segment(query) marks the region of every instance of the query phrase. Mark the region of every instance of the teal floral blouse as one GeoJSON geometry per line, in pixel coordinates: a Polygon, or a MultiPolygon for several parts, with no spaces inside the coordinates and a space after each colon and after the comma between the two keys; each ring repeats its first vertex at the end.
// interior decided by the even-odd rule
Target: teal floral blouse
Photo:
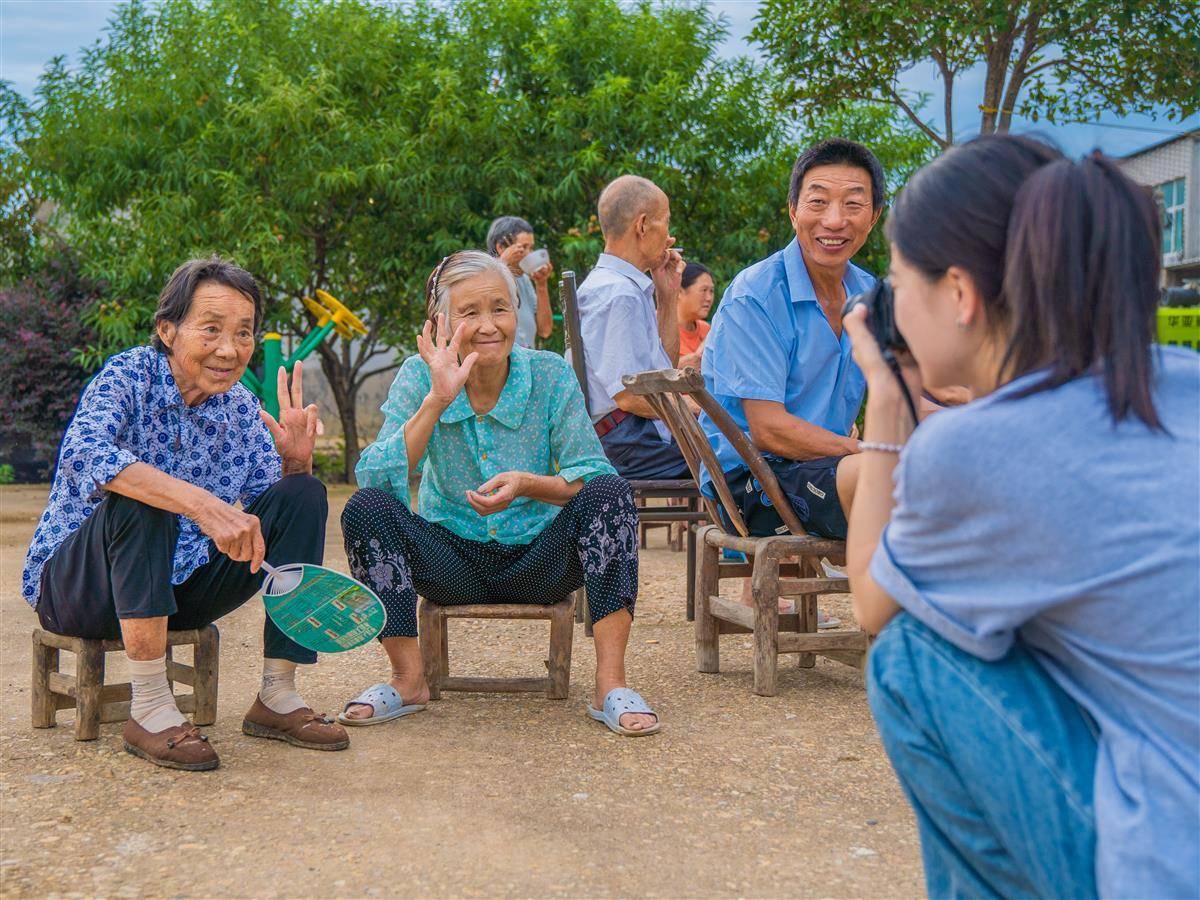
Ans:
{"type": "MultiPolygon", "coordinates": [[[[483,518],[471,508],[464,495],[501,472],[521,471],[539,475],[556,475],[569,482],[616,472],[605,456],[585,409],[579,385],[569,364],[555,353],[512,347],[509,376],[493,410],[476,416],[463,389],[438,420],[423,459],[416,463],[422,474],[418,500],[418,513],[428,521],[438,523],[466,539],[515,545],[531,542],[561,511],[556,505],[521,497],[504,510],[483,518]]],[[[429,368],[417,354],[402,364],[382,408],[386,420],[375,442],[364,450],[355,470],[359,486],[383,488],[408,505],[408,479],[412,463],[407,457],[403,428],[427,395],[430,385],[429,368]]]]}

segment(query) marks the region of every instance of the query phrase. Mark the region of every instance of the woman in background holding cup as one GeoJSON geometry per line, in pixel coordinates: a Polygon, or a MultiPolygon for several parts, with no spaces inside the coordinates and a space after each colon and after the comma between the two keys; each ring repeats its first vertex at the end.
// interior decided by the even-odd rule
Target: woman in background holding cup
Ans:
{"type": "Polygon", "coordinates": [[[1098,152],[1076,164],[1035,139],[1004,136],[977,139],[951,150],[916,174],[898,198],[888,224],[896,322],[916,361],[906,367],[909,392],[966,384],[975,400],[925,419],[915,432],[902,386],[884,360],[859,307],[843,320],[869,387],[862,462],[849,527],[847,565],[859,624],[876,636],[868,663],[868,697],[886,749],[917,815],[930,896],[1185,897],[1200,894],[1200,520],[1200,358],[1192,351],[1151,343],[1158,292],[1161,220],[1149,193],[1098,152]]]}
{"type": "Polygon", "coordinates": [[[491,223],[486,239],[487,251],[507,265],[516,283],[518,297],[516,345],[532,350],[538,338],[547,339],[553,332],[553,315],[549,297],[548,280],[554,269],[545,250],[534,250],[534,236],[532,226],[526,220],[516,216],[501,216],[491,223]],[[530,271],[527,258],[541,254],[545,261],[530,271]]]}

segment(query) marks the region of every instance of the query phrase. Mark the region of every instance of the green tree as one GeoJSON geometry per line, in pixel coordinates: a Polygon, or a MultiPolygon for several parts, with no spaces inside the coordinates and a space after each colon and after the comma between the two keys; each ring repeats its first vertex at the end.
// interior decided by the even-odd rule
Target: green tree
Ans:
{"type": "Polygon", "coordinates": [[[897,0],[851,0],[832,4],[803,0],[764,0],[752,35],[787,79],[779,97],[811,122],[827,108],[851,101],[894,104],[935,143],[944,148],[955,141],[953,106],[956,79],[978,64],[984,67],[979,133],[1008,132],[1013,115],[1056,123],[1087,120],[1105,111],[1122,115],[1168,105],[1170,115],[1179,120],[1200,108],[1200,6],[1177,0],[1066,0],[938,0],[926,3],[897,0]],[[941,79],[944,129],[940,131],[921,117],[919,99],[899,88],[899,75],[923,63],[933,63],[941,79]]]}
{"type": "Polygon", "coordinates": [[[106,285],[106,302],[91,313],[101,338],[93,358],[144,339],[158,290],[176,264],[192,255],[220,251],[256,274],[271,300],[268,327],[301,334],[313,324],[298,300],[322,287],[363,313],[372,333],[361,342],[329,341],[319,349],[321,366],[332,387],[346,441],[346,472],[358,458],[357,393],[366,377],[394,366],[423,318],[423,286],[429,270],[450,250],[480,244],[492,216],[516,212],[530,217],[561,268],[589,266],[601,246],[593,211],[600,188],[612,177],[632,170],[656,179],[675,199],[675,222],[688,250],[727,275],[787,238],[787,222],[782,213],[787,171],[794,154],[780,121],[761,105],[762,75],[750,62],[717,59],[724,28],[705,7],[624,6],[612,0],[525,0],[382,6],[359,0],[230,0],[219,4],[167,0],[152,7],[136,2],[120,7],[105,34],[74,69],[52,60],[23,116],[19,150],[35,193],[58,203],[54,226],[77,251],[88,277],[106,285]]]}

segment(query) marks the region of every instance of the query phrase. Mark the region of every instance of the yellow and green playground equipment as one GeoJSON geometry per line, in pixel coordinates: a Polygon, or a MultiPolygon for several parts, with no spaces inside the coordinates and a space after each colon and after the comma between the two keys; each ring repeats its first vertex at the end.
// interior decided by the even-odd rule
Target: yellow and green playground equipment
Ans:
{"type": "Polygon", "coordinates": [[[262,379],[248,368],[240,379],[261,401],[265,410],[273,417],[280,415],[277,388],[278,370],[282,367],[290,373],[296,363],[308,357],[332,331],[348,341],[356,335],[365,336],[368,330],[363,322],[341,302],[324,290],[316,289],[316,298],[302,297],[303,304],[317,319],[317,327],[305,337],[298,348],[285,360],[282,353],[282,336],[274,332],[265,333],[262,340],[264,362],[262,379]]]}
{"type": "Polygon", "coordinates": [[[1182,346],[1200,351],[1200,306],[1183,307],[1161,306],[1157,310],[1157,331],[1159,343],[1182,346]]]}

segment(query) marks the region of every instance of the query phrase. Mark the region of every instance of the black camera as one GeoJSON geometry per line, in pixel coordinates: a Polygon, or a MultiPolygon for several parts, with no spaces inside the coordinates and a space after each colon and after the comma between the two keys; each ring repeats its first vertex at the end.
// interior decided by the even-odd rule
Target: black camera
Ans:
{"type": "Polygon", "coordinates": [[[867,308],[867,325],[882,350],[896,352],[908,350],[906,342],[896,326],[894,308],[894,297],[890,281],[886,278],[878,280],[868,291],[849,297],[842,310],[842,318],[853,309],[864,304],[867,308]]]}

